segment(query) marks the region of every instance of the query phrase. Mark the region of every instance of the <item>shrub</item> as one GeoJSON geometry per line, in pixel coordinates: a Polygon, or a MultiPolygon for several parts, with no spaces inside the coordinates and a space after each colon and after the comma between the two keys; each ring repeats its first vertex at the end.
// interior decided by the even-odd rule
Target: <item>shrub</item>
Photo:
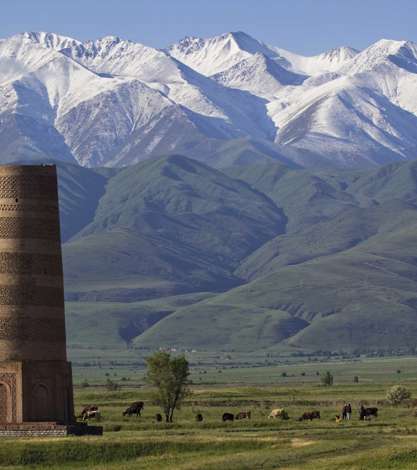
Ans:
{"type": "Polygon", "coordinates": [[[283,410],[281,414],[281,419],[284,420],[288,420],[289,418],[288,412],[285,410],[283,410]]]}
{"type": "Polygon", "coordinates": [[[389,403],[393,405],[397,405],[410,398],[411,397],[411,393],[406,387],[399,385],[394,385],[387,391],[386,395],[386,399],[389,403]]]}
{"type": "Polygon", "coordinates": [[[117,391],[120,389],[120,385],[110,379],[107,379],[105,386],[108,391],[117,391]]]}
{"type": "Polygon", "coordinates": [[[334,381],[333,375],[328,371],[327,371],[323,377],[321,379],[322,384],[325,386],[332,386],[334,381]]]}

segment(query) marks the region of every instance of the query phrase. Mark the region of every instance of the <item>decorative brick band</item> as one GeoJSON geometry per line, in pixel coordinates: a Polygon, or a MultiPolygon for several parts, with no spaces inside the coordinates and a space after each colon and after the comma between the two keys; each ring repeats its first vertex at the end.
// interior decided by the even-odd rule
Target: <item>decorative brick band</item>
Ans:
{"type": "Polygon", "coordinates": [[[56,180],[55,175],[36,175],[35,178],[30,175],[19,175],[8,175],[0,176],[0,199],[20,198],[43,199],[50,199],[55,200],[57,192],[56,180]]]}
{"type": "Polygon", "coordinates": [[[61,261],[61,257],[58,255],[49,255],[29,253],[0,252],[0,273],[7,274],[27,274],[38,275],[59,276],[62,274],[61,261]]]}
{"type": "MultiPolygon", "coordinates": [[[[36,212],[36,213],[40,212],[50,214],[54,216],[58,214],[58,208],[57,204],[52,204],[47,201],[43,201],[37,204],[30,203],[24,200],[22,202],[18,199],[19,203],[12,202],[5,202],[8,200],[1,200],[4,201],[0,203],[0,212],[24,212],[31,213],[36,212]]],[[[34,215],[35,217],[38,215],[34,215]]]]}
{"type": "Polygon", "coordinates": [[[0,340],[19,340],[40,342],[47,341],[53,343],[65,341],[65,328],[63,324],[63,319],[41,318],[19,318],[12,317],[8,318],[0,318],[0,340]]]}
{"type": "Polygon", "coordinates": [[[64,304],[62,288],[34,286],[33,283],[22,284],[18,285],[14,285],[0,286],[0,305],[15,305],[19,306],[22,305],[43,306],[41,305],[50,306],[63,306],[64,304]]]}
{"type": "Polygon", "coordinates": [[[9,217],[0,217],[0,238],[7,239],[16,239],[20,238],[27,239],[40,239],[59,240],[60,235],[58,221],[44,220],[41,218],[9,217]]]}

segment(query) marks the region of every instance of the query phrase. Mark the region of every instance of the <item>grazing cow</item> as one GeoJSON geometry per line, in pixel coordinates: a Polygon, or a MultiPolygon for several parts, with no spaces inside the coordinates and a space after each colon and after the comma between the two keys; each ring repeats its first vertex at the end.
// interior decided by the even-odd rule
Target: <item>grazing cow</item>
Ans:
{"type": "Polygon", "coordinates": [[[155,419],[157,422],[161,422],[162,420],[163,419],[161,414],[159,413],[158,412],[155,416],[155,419]]]}
{"type": "Polygon", "coordinates": [[[234,419],[234,415],[231,413],[224,413],[222,417],[222,421],[224,422],[227,421],[233,421],[234,419]]]}
{"type": "Polygon", "coordinates": [[[141,416],[141,412],[144,408],[144,402],[142,401],[138,401],[133,403],[123,412],[123,416],[130,416],[134,414],[136,414],[137,418],[139,416],[141,416]]]}
{"type": "Polygon", "coordinates": [[[241,411],[235,415],[235,419],[237,420],[244,419],[251,419],[251,411],[241,411]]]}
{"type": "Polygon", "coordinates": [[[80,418],[84,421],[85,421],[92,418],[100,419],[100,412],[97,406],[93,405],[89,405],[85,407],[84,407],[79,417],[80,418]]]}
{"type": "Polygon", "coordinates": [[[278,409],[273,409],[269,415],[268,418],[280,418],[284,420],[290,419],[286,410],[282,408],[276,408],[278,409]]]}
{"type": "Polygon", "coordinates": [[[377,417],[378,415],[378,408],[374,407],[372,407],[366,408],[362,405],[360,409],[360,417],[359,419],[363,421],[364,420],[370,420],[372,416],[377,417]]]}
{"type": "Polygon", "coordinates": [[[308,420],[312,421],[314,419],[320,419],[320,412],[316,410],[315,411],[307,412],[303,413],[303,414],[299,419],[299,421],[308,420]]]}
{"type": "Polygon", "coordinates": [[[195,417],[196,421],[198,422],[202,422],[203,420],[203,418],[202,414],[198,413],[195,417]]]}

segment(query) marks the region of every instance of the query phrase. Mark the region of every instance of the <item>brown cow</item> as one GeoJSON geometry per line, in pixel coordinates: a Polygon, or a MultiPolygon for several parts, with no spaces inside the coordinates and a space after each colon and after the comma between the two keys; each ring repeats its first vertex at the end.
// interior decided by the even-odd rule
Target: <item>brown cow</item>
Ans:
{"type": "Polygon", "coordinates": [[[251,419],[251,411],[241,411],[235,415],[235,419],[237,420],[244,419],[251,419]]]}
{"type": "Polygon", "coordinates": [[[89,405],[84,407],[79,417],[81,419],[84,421],[89,420],[87,419],[93,418],[100,419],[100,412],[97,406],[95,405],[89,405]]]}

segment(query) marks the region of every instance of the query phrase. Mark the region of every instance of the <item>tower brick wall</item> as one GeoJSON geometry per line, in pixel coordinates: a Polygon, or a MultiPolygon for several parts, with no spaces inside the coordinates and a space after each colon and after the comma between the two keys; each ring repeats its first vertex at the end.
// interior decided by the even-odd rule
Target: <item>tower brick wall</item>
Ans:
{"type": "Polygon", "coordinates": [[[0,423],[19,423],[29,421],[51,421],[70,423],[74,421],[71,364],[67,362],[66,347],[64,297],[56,166],[0,166],[0,423]]]}

